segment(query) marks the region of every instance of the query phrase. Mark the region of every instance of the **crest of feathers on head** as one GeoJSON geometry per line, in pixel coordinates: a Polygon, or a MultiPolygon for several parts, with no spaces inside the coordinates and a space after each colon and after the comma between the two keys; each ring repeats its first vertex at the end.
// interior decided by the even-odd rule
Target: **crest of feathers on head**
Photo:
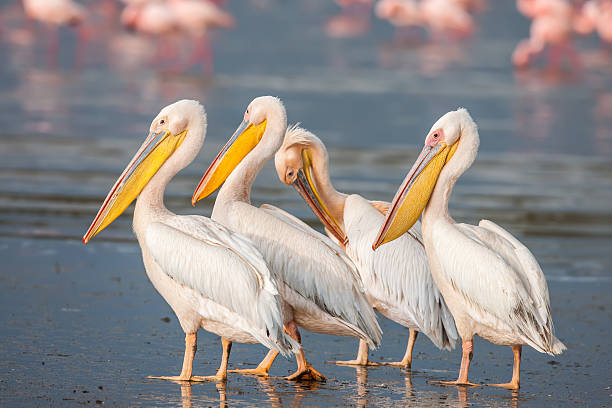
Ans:
{"type": "Polygon", "coordinates": [[[288,127],[286,131],[284,140],[280,150],[285,150],[297,144],[305,145],[311,142],[312,138],[316,136],[307,130],[301,127],[299,122],[295,124],[288,127]]]}

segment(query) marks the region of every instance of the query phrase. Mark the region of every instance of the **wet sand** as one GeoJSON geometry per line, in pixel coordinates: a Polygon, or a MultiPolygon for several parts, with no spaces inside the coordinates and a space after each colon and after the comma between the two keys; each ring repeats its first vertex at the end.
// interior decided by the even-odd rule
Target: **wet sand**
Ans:
{"type": "MultiPolygon", "coordinates": [[[[262,379],[232,374],[225,385],[210,383],[186,385],[146,379],[146,375],[177,375],[182,361],[183,334],[173,313],[148,281],[140,263],[139,250],[134,243],[105,243],[85,248],[77,241],[64,241],[3,239],[0,248],[3,275],[0,279],[1,295],[0,402],[2,406],[70,406],[84,403],[117,406],[216,406],[223,400],[230,406],[275,405],[279,406],[348,405],[388,406],[397,403],[425,406],[609,406],[612,392],[610,388],[612,281],[602,278],[549,279],[553,313],[558,335],[569,348],[565,354],[555,357],[540,354],[527,347],[523,351],[522,388],[518,393],[490,387],[465,389],[435,385],[432,381],[455,379],[460,357],[459,351],[441,352],[424,335],[417,339],[413,369],[408,371],[390,367],[359,369],[329,365],[323,361],[353,358],[357,345],[356,340],[303,333],[304,347],[313,364],[329,378],[324,384],[291,383],[279,378],[262,379]]],[[[511,350],[477,339],[470,378],[479,384],[507,381],[511,373],[511,350]]],[[[373,361],[390,361],[401,358],[406,346],[407,330],[381,317],[384,338],[382,347],[370,353],[373,361]]],[[[220,343],[216,336],[200,331],[194,373],[206,375],[215,372],[220,358],[220,343]]],[[[234,344],[230,361],[232,369],[254,366],[266,351],[259,345],[234,344]]],[[[272,376],[288,375],[295,368],[292,361],[280,358],[272,369],[272,376]]]]}

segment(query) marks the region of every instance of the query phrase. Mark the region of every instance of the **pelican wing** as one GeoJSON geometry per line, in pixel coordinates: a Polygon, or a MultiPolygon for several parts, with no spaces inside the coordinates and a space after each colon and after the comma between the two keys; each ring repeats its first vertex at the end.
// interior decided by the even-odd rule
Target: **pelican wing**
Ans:
{"type": "Polygon", "coordinates": [[[263,204],[260,208],[282,221],[294,226],[315,239],[320,240],[332,251],[339,257],[344,260],[349,267],[355,279],[359,285],[362,285],[361,279],[357,269],[350,258],[346,255],[333,235],[329,231],[328,236],[326,236],[320,233],[298,218],[287,212],[279,208],[269,204],[263,204]]]}
{"type": "Polygon", "coordinates": [[[296,223],[294,218],[283,211],[270,206],[261,209],[239,202],[233,204],[231,223],[253,241],[267,261],[270,269],[279,274],[280,279],[297,293],[315,304],[322,310],[346,324],[370,342],[370,347],[376,347],[380,342],[382,335],[373,310],[367,301],[356,267],[343,251],[324,236],[300,221],[296,223]]]}
{"type": "Polygon", "coordinates": [[[371,246],[376,237],[379,226],[383,223],[384,217],[377,208],[359,195],[350,195],[346,200],[344,212],[344,223],[348,239],[347,252],[359,269],[364,285],[369,296],[393,305],[394,309],[401,311],[402,316],[396,317],[399,322],[426,334],[438,348],[453,349],[459,338],[453,318],[429,271],[428,261],[424,246],[412,236],[421,237],[419,221],[410,231],[413,236],[406,234],[374,251],[371,246]]]}
{"type": "Polygon", "coordinates": [[[156,222],[149,225],[146,231],[146,244],[156,262],[166,274],[181,284],[191,288],[205,298],[209,299],[235,313],[250,322],[256,329],[248,331],[263,344],[285,353],[292,349],[297,350],[298,345],[283,333],[283,322],[276,284],[262,256],[248,239],[207,218],[198,216],[182,216],[170,218],[163,222],[156,222]]]}
{"type": "Polygon", "coordinates": [[[510,330],[521,335],[524,341],[539,351],[554,354],[561,352],[564,347],[554,336],[546,283],[540,268],[533,256],[523,245],[517,246],[518,240],[490,221],[483,221],[479,227],[463,224],[450,225],[443,223],[435,223],[432,232],[434,250],[443,272],[455,291],[468,303],[473,312],[471,317],[485,325],[504,325],[510,330]]]}

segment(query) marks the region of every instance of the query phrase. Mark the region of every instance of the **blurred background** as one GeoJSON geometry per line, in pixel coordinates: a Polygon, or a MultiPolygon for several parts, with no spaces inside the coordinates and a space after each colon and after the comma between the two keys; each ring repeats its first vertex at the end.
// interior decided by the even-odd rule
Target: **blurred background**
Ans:
{"type": "MultiPolygon", "coordinates": [[[[612,262],[612,1],[522,0],[518,1],[420,0],[224,0],[115,1],[101,0],[0,0],[0,307],[0,402],[2,406],[95,404],[140,405],[232,404],[387,405],[396,400],[426,404],[502,406],[609,404],[612,262]],[[174,315],[146,278],[131,227],[131,208],[85,248],[79,241],[109,189],[145,137],[151,120],[163,106],[183,97],[201,100],[208,112],[208,135],[200,156],[169,185],[166,204],[174,212],[210,215],[214,196],[192,209],[188,200],[204,170],[241,121],[244,109],[255,96],[278,95],[285,103],[290,123],[298,122],[319,136],[330,150],[331,176],[338,190],[376,200],[390,200],[423,144],[428,129],[445,111],[467,107],[480,128],[481,150],[475,165],[460,180],[450,202],[455,219],[472,223],[487,217],[510,229],[533,250],[548,278],[558,334],[570,350],[556,359],[525,351],[525,382],[519,396],[498,390],[458,391],[429,385],[429,379],[454,378],[459,362],[458,353],[439,353],[425,338],[417,342],[417,368],[410,374],[384,369],[365,371],[323,365],[323,361],[350,357],[354,341],[306,334],[305,347],[319,351],[313,362],[333,381],[311,388],[234,376],[225,390],[210,384],[188,387],[144,380],[145,375],[164,375],[177,370],[184,342],[174,315]]],[[[257,179],[252,196],[254,204],[270,202],[321,228],[296,192],[279,183],[271,162],[257,179]]],[[[474,363],[473,378],[501,380],[510,374],[510,353],[483,341],[474,363]]],[[[385,344],[372,359],[394,358],[402,352],[408,332],[384,320],[385,344]]],[[[201,333],[196,374],[206,374],[216,368],[219,348],[215,336],[201,333]]],[[[236,346],[231,362],[256,362],[264,353],[254,346],[236,346]]],[[[292,368],[291,362],[278,362],[282,373],[292,368]]]]}

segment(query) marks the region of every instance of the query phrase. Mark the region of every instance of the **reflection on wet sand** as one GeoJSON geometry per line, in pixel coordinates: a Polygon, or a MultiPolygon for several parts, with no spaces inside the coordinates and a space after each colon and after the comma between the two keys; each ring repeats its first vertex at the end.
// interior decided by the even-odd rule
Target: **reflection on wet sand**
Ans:
{"type": "MultiPolygon", "coordinates": [[[[314,391],[318,390],[322,385],[318,382],[287,382],[283,379],[274,379],[258,376],[247,376],[256,380],[258,384],[254,388],[263,392],[267,397],[267,406],[275,408],[286,407],[297,408],[301,407],[307,396],[314,391]],[[278,391],[275,387],[274,381],[283,381],[283,391],[278,391]]],[[[201,399],[193,395],[193,387],[210,387],[210,384],[198,383],[193,383],[185,381],[172,381],[180,386],[181,396],[181,404],[182,408],[191,408],[203,405],[201,399]]],[[[233,404],[237,404],[245,403],[243,399],[232,400],[228,395],[227,382],[216,382],[215,385],[218,395],[219,407],[224,408],[233,404]]]]}
{"type": "MultiPolygon", "coordinates": [[[[192,383],[185,381],[175,381],[175,383],[180,385],[181,395],[181,404],[182,408],[193,408],[192,383]]],[[[218,392],[219,398],[219,408],[227,408],[226,382],[216,382],[215,385],[218,392]]],[[[195,404],[195,406],[199,406],[201,404],[195,404]]]]}
{"type": "Polygon", "coordinates": [[[365,367],[355,366],[356,373],[357,395],[357,407],[364,407],[368,405],[367,394],[367,374],[369,368],[365,367]]]}
{"type": "MultiPolygon", "coordinates": [[[[456,408],[465,408],[482,403],[475,389],[463,386],[449,387],[442,387],[442,392],[434,392],[426,390],[414,390],[413,385],[413,373],[409,370],[402,370],[397,372],[404,380],[397,385],[404,383],[400,388],[393,387],[393,394],[403,395],[401,400],[405,404],[423,406],[442,406],[456,408]],[[453,398],[452,388],[456,388],[456,398],[453,398]]],[[[266,405],[275,408],[287,407],[298,408],[307,405],[308,397],[325,385],[318,382],[288,382],[278,379],[255,376],[247,376],[257,381],[255,388],[267,395],[266,405]]],[[[348,394],[347,404],[359,407],[378,406],[388,406],[392,401],[379,395],[380,384],[368,384],[369,369],[380,376],[380,368],[362,367],[355,367],[354,395],[348,394]]],[[[210,388],[211,384],[194,383],[178,381],[174,383],[180,386],[180,404],[182,408],[192,408],[204,405],[210,405],[213,401],[207,398],[202,400],[202,391],[210,388]],[[198,388],[200,396],[195,396],[193,387],[208,387],[198,388]]],[[[228,396],[227,382],[215,383],[220,408],[243,404],[242,392],[236,395],[236,400],[228,396]]],[[[520,392],[512,390],[506,395],[502,395],[500,401],[490,401],[486,404],[493,407],[504,407],[519,408],[520,392]]],[[[421,376],[422,372],[415,375],[421,376]]]]}

